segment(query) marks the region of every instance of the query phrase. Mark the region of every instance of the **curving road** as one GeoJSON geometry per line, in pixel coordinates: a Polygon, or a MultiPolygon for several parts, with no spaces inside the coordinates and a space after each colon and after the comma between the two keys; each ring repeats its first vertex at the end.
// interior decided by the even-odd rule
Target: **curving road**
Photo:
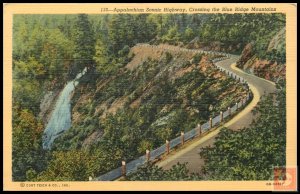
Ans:
{"type": "Polygon", "coordinates": [[[226,127],[235,130],[245,127],[249,126],[252,120],[255,118],[251,111],[256,106],[262,95],[270,93],[275,91],[275,84],[269,81],[247,73],[239,69],[234,65],[239,58],[239,56],[234,55],[230,55],[230,58],[222,61],[217,62],[216,65],[222,68],[230,71],[238,75],[243,78],[249,83],[250,89],[253,93],[253,100],[249,103],[247,107],[226,123],[222,126],[213,131],[197,140],[189,143],[180,150],[175,152],[171,152],[165,159],[157,163],[157,165],[165,169],[169,169],[177,163],[186,163],[190,173],[201,173],[201,168],[204,164],[204,160],[201,158],[199,153],[201,148],[213,145],[216,137],[220,131],[221,127],[226,127]]]}

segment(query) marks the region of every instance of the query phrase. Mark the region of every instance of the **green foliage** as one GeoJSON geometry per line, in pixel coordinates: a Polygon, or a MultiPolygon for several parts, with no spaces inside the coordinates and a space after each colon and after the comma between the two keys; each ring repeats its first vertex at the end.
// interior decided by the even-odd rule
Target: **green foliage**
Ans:
{"type": "Polygon", "coordinates": [[[146,150],[151,150],[153,147],[153,143],[147,140],[142,140],[139,145],[138,150],[138,151],[140,154],[144,154],[146,150]]]}
{"type": "Polygon", "coordinates": [[[173,58],[172,54],[171,54],[168,52],[167,51],[163,57],[163,61],[162,59],[163,63],[167,64],[170,63],[173,58]]]}
{"type": "Polygon", "coordinates": [[[156,136],[158,137],[161,142],[162,140],[162,142],[166,140],[170,140],[171,136],[172,138],[173,130],[170,128],[159,128],[156,132],[156,136]]]}
{"type": "Polygon", "coordinates": [[[84,151],[73,150],[66,152],[52,152],[52,159],[49,164],[46,170],[41,173],[36,179],[36,181],[76,181],[83,180],[87,181],[90,176],[95,177],[94,171],[95,172],[99,171],[99,163],[95,162],[99,159],[95,156],[97,155],[91,156],[88,152],[84,151]]]}
{"type": "Polygon", "coordinates": [[[162,41],[165,42],[169,43],[174,44],[178,43],[181,37],[179,36],[181,36],[179,32],[178,31],[178,26],[176,26],[178,25],[174,26],[169,29],[167,34],[163,36],[162,37],[162,41]]]}
{"type": "Polygon", "coordinates": [[[284,14],[213,14],[204,24],[202,28],[201,27],[199,31],[201,42],[208,43],[212,41],[220,41],[226,45],[236,45],[241,44],[239,52],[241,52],[244,47],[247,43],[254,42],[255,46],[256,53],[259,53],[259,57],[261,57],[264,59],[267,51],[267,47],[272,37],[278,31],[285,26],[285,18],[284,14]]]}
{"type": "Polygon", "coordinates": [[[195,33],[193,29],[189,27],[188,26],[184,32],[183,37],[184,42],[188,43],[190,41],[194,38],[195,38],[195,33]]]}
{"type": "Polygon", "coordinates": [[[14,69],[14,76],[19,79],[44,79],[45,77],[44,78],[46,71],[44,65],[40,63],[33,57],[29,57],[28,60],[27,64],[23,61],[14,61],[14,65],[13,63],[14,69]]]}
{"type": "Polygon", "coordinates": [[[39,16],[31,16],[27,21],[27,17],[22,17],[16,17],[14,20],[13,55],[13,59],[19,63],[25,62],[24,63],[29,66],[27,63],[34,63],[33,60],[35,60],[42,67],[38,67],[32,66],[37,69],[32,70],[43,70],[46,77],[43,82],[47,81],[49,79],[51,80],[60,77],[61,78],[62,73],[67,73],[68,69],[70,65],[70,59],[73,52],[73,43],[58,29],[49,28],[49,26],[45,27],[41,24],[43,20],[41,17],[35,24],[33,19],[39,18],[39,16]]]}
{"type": "Polygon", "coordinates": [[[286,53],[285,46],[279,50],[273,49],[271,51],[267,52],[265,56],[260,58],[263,58],[261,59],[265,58],[273,62],[278,62],[280,64],[285,64],[286,62],[286,53]]]}
{"type": "Polygon", "coordinates": [[[202,148],[201,155],[205,160],[205,164],[203,171],[208,177],[211,180],[273,180],[273,166],[286,166],[286,116],[285,93],[285,87],[284,85],[277,93],[266,96],[260,101],[254,112],[260,116],[251,124],[249,128],[245,128],[238,131],[234,131],[223,128],[216,140],[215,147],[202,148]]]}
{"type": "MultiPolygon", "coordinates": [[[[51,17],[43,17],[39,15],[19,15],[14,17],[13,50],[13,103],[18,105],[25,109],[30,109],[36,116],[39,111],[39,104],[46,90],[55,88],[59,88],[64,85],[64,81],[68,78],[67,73],[70,67],[70,60],[73,50],[73,44],[58,28],[54,27],[55,25],[51,17]]],[[[56,16],[56,20],[61,16],[56,16]]]]}
{"type": "Polygon", "coordinates": [[[39,104],[43,94],[40,82],[37,80],[19,79],[13,81],[13,104],[16,105],[20,106],[23,108],[28,109],[34,113],[34,115],[38,115],[39,109],[39,104]]]}
{"type": "Polygon", "coordinates": [[[127,182],[128,181],[185,181],[198,180],[202,180],[202,177],[197,174],[191,173],[193,174],[190,174],[186,166],[186,164],[182,164],[178,163],[178,164],[172,166],[172,168],[168,170],[164,170],[160,167],[158,167],[152,163],[146,163],[146,164],[138,168],[137,172],[132,173],[126,177],[127,182]]]}
{"type": "Polygon", "coordinates": [[[122,57],[124,53],[117,53],[127,45],[130,47],[138,43],[146,42],[152,39],[154,36],[155,31],[150,30],[154,28],[154,24],[149,22],[147,19],[148,15],[146,14],[139,14],[135,15],[129,14],[124,14],[118,15],[113,15],[108,23],[108,36],[109,42],[108,46],[111,54],[115,56],[122,57]]]}
{"type": "Polygon", "coordinates": [[[90,68],[94,66],[94,62],[93,58],[95,54],[95,39],[91,24],[88,18],[88,15],[84,14],[79,14],[75,26],[76,26],[75,37],[75,51],[73,56],[75,61],[75,65],[74,69],[75,75],[85,68],[86,67],[90,68]]]}
{"type": "Polygon", "coordinates": [[[192,62],[192,64],[197,64],[201,61],[202,57],[202,54],[197,54],[193,57],[192,62]]]}
{"type": "Polygon", "coordinates": [[[12,161],[13,181],[19,181],[32,180],[36,175],[44,169],[47,159],[46,151],[42,150],[41,143],[41,138],[43,130],[43,126],[40,121],[36,119],[31,111],[27,109],[21,109],[16,105],[13,110],[13,128],[12,141],[13,139],[12,148],[12,161]]]}

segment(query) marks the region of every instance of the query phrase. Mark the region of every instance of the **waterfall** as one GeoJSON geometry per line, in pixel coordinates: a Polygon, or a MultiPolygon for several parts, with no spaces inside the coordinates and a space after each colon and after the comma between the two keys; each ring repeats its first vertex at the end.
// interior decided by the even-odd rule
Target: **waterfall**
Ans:
{"type": "Polygon", "coordinates": [[[79,82],[78,79],[79,79],[87,72],[87,68],[85,68],[82,72],[78,74],[74,80],[70,81],[69,81],[60,94],[58,99],[56,103],[50,119],[44,131],[43,138],[43,148],[46,149],[50,149],[52,144],[54,140],[66,130],[68,130],[71,126],[71,111],[70,96],[73,91],[79,82]]]}

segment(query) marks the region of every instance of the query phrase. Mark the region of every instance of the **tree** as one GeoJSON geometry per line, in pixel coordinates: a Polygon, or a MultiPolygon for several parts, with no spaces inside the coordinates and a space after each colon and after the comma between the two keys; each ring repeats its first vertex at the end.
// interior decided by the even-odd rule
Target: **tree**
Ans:
{"type": "Polygon", "coordinates": [[[13,111],[13,134],[12,141],[13,139],[12,148],[12,163],[13,181],[19,181],[32,180],[36,175],[44,169],[46,160],[46,153],[42,149],[42,144],[41,139],[43,130],[43,126],[40,121],[36,119],[30,110],[26,109],[22,109],[18,106],[14,106],[13,111]]]}
{"type": "Polygon", "coordinates": [[[88,15],[84,14],[79,14],[75,25],[75,30],[76,28],[75,35],[75,51],[73,56],[75,61],[74,73],[76,74],[80,71],[84,69],[86,67],[90,69],[90,68],[94,67],[94,62],[93,58],[95,54],[95,45],[94,32],[93,32],[91,23],[89,22],[88,15]]]}
{"type": "Polygon", "coordinates": [[[166,140],[170,140],[171,136],[172,136],[173,130],[170,128],[160,128],[155,132],[156,136],[160,139],[160,141],[164,142],[166,140]]]}
{"type": "Polygon", "coordinates": [[[212,34],[213,34],[213,30],[211,25],[207,24],[202,28],[201,27],[200,36],[201,40],[206,41],[204,42],[211,41],[213,39],[212,34]]]}
{"type": "Polygon", "coordinates": [[[110,71],[110,67],[113,65],[109,66],[109,56],[107,48],[101,39],[98,39],[96,43],[95,52],[94,60],[96,64],[96,68],[97,72],[102,73],[106,73],[110,71]]]}
{"type": "Polygon", "coordinates": [[[96,160],[98,160],[96,156],[90,155],[87,151],[75,150],[70,151],[61,151],[57,152],[57,151],[53,152],[53,157],[48,166],[46,170],[41,173],[36,179],[38,181],[69,181],[88,180],[89,176],[95,177],[96,176],[95,172],[98,172],[100,167],[96,160]]]}
{"type": "Polygon", "coordinates": [[[22,109],[26,109],[31,110],[33,114],[37,116],[39,112],[39,105],[42,95],[42,89],[41,85],[38,80],[23,79],[13,80],[13,104],[16,105],[20,106],[22,109]]]}
{"type": "Polygon", "coordinates": [[[122,45],[120,44],[123,40],[121,36],[122,35],[121,30],[122,30],[120,24],[121,26],[122,20],[121,22],[121,17],[118,15],[113,15],[109,23],[108,31],[108,35],[110,42],[110,49],[109,49],[111,54],[116,54],[119,49],[120,51],[120,49],[122,45]]]}
{"type": "Polygon", "coordinates": [[[14,61],[14,77],[18,79],[45,79],[46,70],[45,69],[44,65],[40,63],[33,57],[29,57],[28,60],[28,62],[20,61],[14,61]]]}
{"type": "Polygon", "coordinates": [[[190,41],[194,38],[195,34],[192,28],[188,27],[184,32],[183,38],[186,43],[189,41],[190,41]]]}
{"type": "Polygon", "coordinates": [[[151,150],[153,147],[153,143],[147,140],[142,140],[139,145],[138,150],[138,151],[140,154],[144,154],[146,150],[151,150]]]}
{"type": "Polygon", "coordinates": [[[178,26],[176,25],[172,27],[168,30],[167,34],[162,37],[162,40],[165,42],[172,43],[170,44],[175,44],[180,40],[180,36],[181,36],[178,30],[178,26]]]}
{"type": "Polygon", "coordinates": [[[40,50],[39,60],[44,65],[47,72],[48,78],[51,81],[58,78],[63,82],[67,80],[68,76],[68,72],[71,71],[71,67],[72,57],[74,53],[74,42],[73,42],[69,39],[58,29],[47,29],[45,34],[43,36],[47,37],[43,44],[41,51],[40,50]]]}

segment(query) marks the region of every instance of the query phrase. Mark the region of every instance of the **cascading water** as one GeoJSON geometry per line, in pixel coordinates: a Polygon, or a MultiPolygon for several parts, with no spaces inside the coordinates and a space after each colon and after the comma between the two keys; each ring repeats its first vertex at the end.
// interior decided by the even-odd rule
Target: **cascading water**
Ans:
{"type": "Polygon", "coordinates": [[[55,108],[47,125],[45,131],[44,129],[43,142],[43,148],[46,149],[50,149],[53,142],[59,135],[66,130],[68,130],[71,126],[71,111],[70,96],[75,87],[79,83],[78,80],[80,78],[87,72],[87,68],[85,68],[82,72],[77,75],[75,79],[67,83],[67,84],[61,93],[56,103],[55,108]]]}

